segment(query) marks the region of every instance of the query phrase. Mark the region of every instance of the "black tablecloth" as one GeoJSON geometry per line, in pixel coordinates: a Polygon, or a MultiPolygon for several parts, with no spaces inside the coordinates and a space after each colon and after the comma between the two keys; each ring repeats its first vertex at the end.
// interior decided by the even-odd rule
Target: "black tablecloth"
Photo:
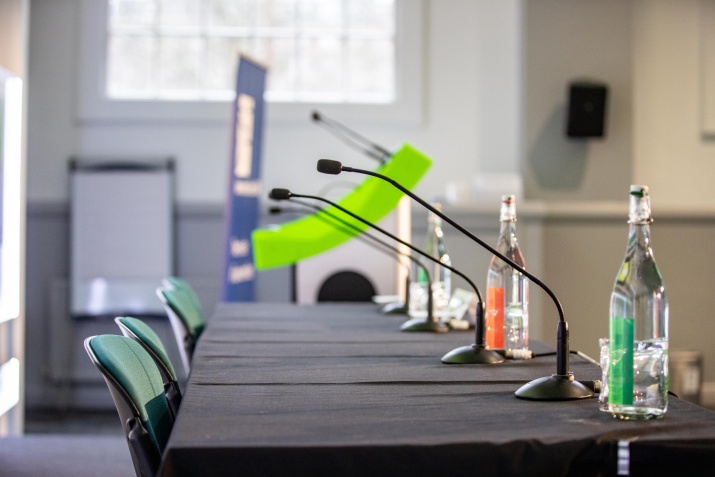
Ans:
{"type": "MultiPolygon", "coordinates": [[[[671,397],[668,414],[661,420],[638,422],[619,421],[598,410],[596,399],[561,402],[541,402],[516,399],[513,392],[524,383],[556,372],[554,355],[490,365],[444,365],[439,358],[454,348],[474,343],[472,331],[443,334],[399,332],[402,317],[380,315],[374,305],[335,305],[240,304],[219,306],[198,343],[184,399],[165,453],[161,476],[278,475],[616,475],[619,450],[628,461],[631,475],[715,475],[715,413],[688,402],[671,397]]],[[[599,380],[600,370],[594,363],[572,354],[570,369],[578,380],[599,380]]],[[[532,349],[540,353],[553,350],[544,344],[532,343],[532,349]]]]}

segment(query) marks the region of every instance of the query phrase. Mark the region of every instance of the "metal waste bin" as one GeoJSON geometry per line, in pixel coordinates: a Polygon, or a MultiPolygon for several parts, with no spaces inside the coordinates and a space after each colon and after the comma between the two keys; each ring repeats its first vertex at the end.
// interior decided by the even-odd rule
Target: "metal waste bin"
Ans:
{"type": "Polygon", "coordinates": [[[702,353],[698,351],[686,350],[671,350],[669,353],[668,365],[669,369],[670,391],[677,395],[679,398],[693,402],[697,404],[701,404],[702,375],[702,353]]]}

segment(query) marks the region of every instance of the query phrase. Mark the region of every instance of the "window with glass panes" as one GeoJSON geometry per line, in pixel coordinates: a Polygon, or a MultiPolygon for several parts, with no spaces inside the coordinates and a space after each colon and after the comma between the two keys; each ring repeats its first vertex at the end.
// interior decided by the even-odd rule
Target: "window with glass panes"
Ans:
{"type": "Polygon", "coordinates": [[[108,0],[106,94],[110,99],[195,100],[229,100],[233,94],[237,52],[242,52],[267,65],[269,70],[266,98],[272,101],[346,103],[391,103],[395,98],[395,0],[108,0]]]}

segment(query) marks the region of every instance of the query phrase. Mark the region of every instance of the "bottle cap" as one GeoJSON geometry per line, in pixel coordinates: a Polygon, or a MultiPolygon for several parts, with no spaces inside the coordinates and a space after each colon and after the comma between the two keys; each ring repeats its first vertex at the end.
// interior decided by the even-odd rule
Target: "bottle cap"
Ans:
{"type": "Polygon", "coordinates": [[[649,195],[649,187],[646,185],[631,185],[630,188],[630,193],[631,195],[635,195],[641,197],[645,197],[649,195]]]}
{"type": "Polygon", "coordinates": [[[500,221],[505,221],[516,222],[515,195],[503,195],[501,203],[500,221]]]}
{"type": "Polygon", "coordinates": [[[629,224],[646,225],[652,223],[650,199],[648,186],[644,185],[630,185],[630,198],[631,196],[629,211],[629,224]]]}

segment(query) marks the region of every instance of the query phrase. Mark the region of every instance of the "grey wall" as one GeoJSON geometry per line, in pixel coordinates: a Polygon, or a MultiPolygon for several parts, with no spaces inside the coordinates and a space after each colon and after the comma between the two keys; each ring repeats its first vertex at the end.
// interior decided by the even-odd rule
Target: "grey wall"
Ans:
{"type": "MultiPolygon", "coordinates": [[[[112,320],[100,319],[74,320],[70,318],[68,302],[69,252],[69,210],[65,204],[32,204],[28,209],[27,241],[29,253],[27,260],[27,301],[26,324],[28,331],[26,338],[26,376],[27,406],[41,407],[53,403],[60,407],[72,405],[98,407],[111,405],[105,385],[90,363],[83,348],[84,337],[104,333],[118,333],[118,329],[112,320]]],[[[176,274],[188,280],[196,290],[202,303],[205,316],[210,317],[215,303],[220,300],[223,240],[223,209],[219,206],[185,206],[176,209],[176,274]]],[[[257,301],[290,302],[290,269],[282,268],[260,272],[257,287],[257,301]]],[[[181,362],[167,321],[156,319],[150,323],[160,334],[175,362],[181,362]]]]}

